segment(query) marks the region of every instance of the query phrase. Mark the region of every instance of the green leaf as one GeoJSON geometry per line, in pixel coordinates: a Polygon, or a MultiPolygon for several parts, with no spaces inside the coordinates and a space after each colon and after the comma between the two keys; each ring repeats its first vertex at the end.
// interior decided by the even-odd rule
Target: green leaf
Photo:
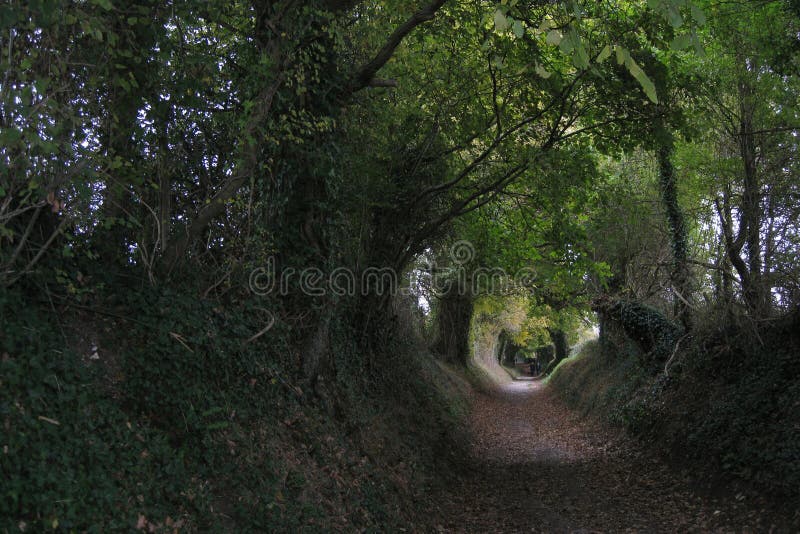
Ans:
{"type": "Polygon", "coordinates": [[[628,55],[625,64],[631,74],[639,83],[647,96],[652,102],[657,104],[658,100],[655,86],[646,74],[636,62],[633,58],[628,55]]]}
{"type": "Polygon", "coordinates": [[[495,27],[498,32],[504,32],[509,28],[510,24],[508,19],[502,11],[498,9],[495,12],[494,17],[494,21],[495,27]]]}
{"type": "Polygon", "coordinates": [[[692,34],[692,45],[694,48],[695,52],[698,56],[702,58],[706,57],[705,50],[699,38],[696,34],[692,34]]]}
{"type": "Polygon", "coordinates": [[[521,38],[524,36],[525,30],[520,20],[515,20],[512,27],[512,30],[514,34],[517,38],[521,38]]]}
{"type": "Polygon", "coordinates": [[[551,74],[551,73],[544,68],[541,64],[537,63],[536,64],[535,71],[537,75],[544,79],[550,78],[551,74]]]}
{"type": "Polygon", "coordinates": [[[692,17],[697,24],[701,25],[705,25],[706,21],[706,17],[702,9],[692,2],[690,5],[690,10],[692,17]]]}
{"type": "Polygon", "coordinates": [[[618,65],[624,64],[630,57],[629,51],[623,47],[616,45],[615,47],[616,57],[618,65]]]}
{"type": "Polygon", "coordinates": [[[558,45],[562,42],[563,37],[560,31],[556,30],[552,30],[547,33],[546,40],[547,43],[553,45],[558,45]]]}
{"type": "Polygon", "coordinates": [[[568,55],[575,49],[577,44],[576,35],[571,29],[565,34],[563,38],[559,44],[560,49],[563,54],[568,55]]]}
{"type": "Polygon", "coordinates": [[[676,29],[683,25],[683,19],[678,9],[674,6],[670,6],[667,11],[667,17],[671,25],[676,29]]]}
{"type": "Polygon", "coordinates": [[[547,17],[542,20],[538,28],[538,33],[543,33],[548,30],[552,28],[555,24],[554,20],[551,18],[547,17]]]}
{"type": "Polygon", "coordinates": [[[582,42],[578,41],[573,58],[573,63],[577,68],[584,69],[590,66],[590,59],[588,53],[585,48],[582,42]]]}
{"type": "Polygon", "coordinates": [[[601,63],[603,62],[610,57],[611,53],[611,47],[608,43],[605,46],[597,57],[596,60],[597,63],[601,63]]]}
{"type": "Polygon", "coordinates": [[[113,6],[110,0],[92,0],[92,3],[99,6],[104,9],[107,10],[112,10],[113,6]]]}
{"type": "Polygon", "coordinates": [[[14,26],[18,19],[18,15],[17,11],[18,10],[22,13],[22,10],[15,9],[9,5],[0,6],[0,28],[9,28],[14,26]]]}
{"type": "Polygon", "coordinates": [[[677,51],[684,50],[689,47],[692,43],[692,36],[687,34],[676,35],[670,45],[670,49],[677,51]]]}

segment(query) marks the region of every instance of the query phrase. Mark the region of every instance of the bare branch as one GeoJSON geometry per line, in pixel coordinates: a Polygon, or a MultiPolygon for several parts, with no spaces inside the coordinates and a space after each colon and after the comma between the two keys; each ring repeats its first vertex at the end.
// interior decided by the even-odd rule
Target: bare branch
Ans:
{"type": "Polygon", "coordinates": [[[376,88],[396,88],[398,85],[397,81],[393,79],[386,79],[374,78],[369,82],[368,86],[376,88]]]}

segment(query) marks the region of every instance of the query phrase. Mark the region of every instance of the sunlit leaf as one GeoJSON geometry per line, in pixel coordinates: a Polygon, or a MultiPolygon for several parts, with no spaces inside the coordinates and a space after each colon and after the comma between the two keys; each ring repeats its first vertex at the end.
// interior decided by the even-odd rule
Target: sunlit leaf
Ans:
{"type": "Polygon", "coordinates": [[[631,74],[640,84],[648,98],[654,103],[658,103],[658,100],[655,85],[632,57],[629,54],[626,59],[625,64],[631,74]]]}
{"type": "Polygon", "coordinates": [[[618,65],[623,65],[627,60],[630,56],[628,50],[623,47],[617,45],[615,46],[616,58],[618,65]]]}
{"type": "Polygon", "coordinates": [[[500,9],[495,11],[494,17],[494,21],[495,27],[498,32],[504,32],[509,28],[510,24],[507,17],[500,9]]]}
{"type": "Polygon", "coordinates": [[[556,30],[552,30],[547,33],[546,42],[552,45],[558,45],[562,42],[563,37],[560,31],[556,30]]]}
{"type": "Polygon", "coordinates": [[[517,38],[522,38],[524,35],[525,31],[524,27],[521,22],[522,21],[516,20],[515,20],[512,26],[512,30],[514,34],[517,38]]]}
{"type": "Polygon", "coordinates": [[[535,69],[536,74],[544,79],[550,78],[551,74],[551,73],[544,68],[541,64],[537,63],[535,69]]]}
{"type": "Polygon", "coordinates": [[[612,52],[611,50],[611,46],[607,43],[595,60],[599,63],[601,63],[605,61],[605,60],[609,58],[612,52]]]}

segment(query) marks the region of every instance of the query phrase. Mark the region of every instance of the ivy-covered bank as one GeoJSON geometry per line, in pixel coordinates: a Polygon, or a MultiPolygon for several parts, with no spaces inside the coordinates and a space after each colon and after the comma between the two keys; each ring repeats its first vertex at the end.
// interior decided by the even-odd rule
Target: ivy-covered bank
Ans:
{"type": "Polygon", "coordinates": [[[221,310],[218,304],[170,291],[148,290],[80,307],[52,303],[57,311],[18,306],[20,293],[4,291],[0,297],[3,334],[0,338],[0,399],[2,498],[0,502],[0,532],[55,530],[104,532],[121,530],[196,531],[269,531],[377,529],[407,527],[421,521],[413,504],[434,484],[445,483],[459,457],[459,430],[464,412],[463,387],[431,359],[410,324],[406,336],[393,340],[367,369],[354,351],[355,333],[338,323],[331,326],[332,351],[336,369],[313,385],[301,381],[291,364],[293,349],[279,342],[280,330],[267,341],[242,342],[263,323],[256,309],[247,305],[221,310]]]}
{"type": "Polygon", "coordinates": [[[568,403],[586,415],[624,428],[662,451],[676,467],[702,473],[698,478],[731,491],[730,480],[736,481],[746,495],[757,488],[792,512],[800,500],[800,463],[800,412],[798,402],[800,364],[796,356],[800,346],[798,314],[760,328],[758,333],[764,344],[753,338],[752,323],[730,323],[722,328],[708,324],[699,327],[677,350],[666,373],[663,366],[655,370],[648,360],[642,360],[640,350],[629,345],[595,341],[587,344],[579,354],[563,362],[550,379],[550,383],[568,403]]]}

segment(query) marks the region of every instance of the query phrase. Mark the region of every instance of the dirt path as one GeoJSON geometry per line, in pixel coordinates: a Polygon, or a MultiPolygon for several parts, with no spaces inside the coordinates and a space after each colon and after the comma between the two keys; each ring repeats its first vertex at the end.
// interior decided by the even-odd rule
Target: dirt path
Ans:
{"type": "Polygon", "coordinates": [[[679,479],[662,464],[621,438],[612,439],[601,430],[580,420],[543,383],[517,381],[499,387],[495,394],[478,394],[472,419],[473,444],[471,472],[436,500],[437,529],[450,532],[768,532],[773,528],[750,503],[732,500],[720,502],[694,495],[687,481],[679,479]]]}

